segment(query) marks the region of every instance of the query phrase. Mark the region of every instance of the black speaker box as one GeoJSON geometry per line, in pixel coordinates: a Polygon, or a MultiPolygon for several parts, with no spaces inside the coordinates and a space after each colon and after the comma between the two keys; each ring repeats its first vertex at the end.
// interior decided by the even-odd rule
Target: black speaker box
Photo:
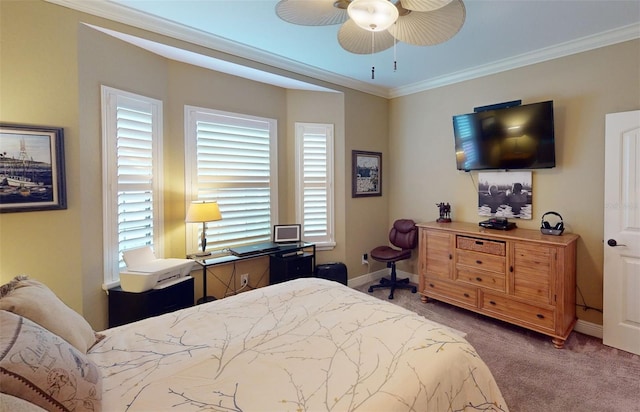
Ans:
{"type": "Polygon", "coordinates": [[[321,264],[316,266],[315,275],[316,277],[330,280],[338,282],[347,285],[348,274],[347,273],[347,268],[344,263],[332,262],[333,263],[321,264]]]}

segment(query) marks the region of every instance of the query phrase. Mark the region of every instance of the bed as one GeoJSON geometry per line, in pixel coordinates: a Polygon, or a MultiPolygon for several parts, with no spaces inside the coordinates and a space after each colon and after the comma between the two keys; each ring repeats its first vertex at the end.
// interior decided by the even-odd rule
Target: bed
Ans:
{"type": "Polygon", "coordinates": [[[328,280],[312,278],[295,280],[254,290],[213,302],[102,331],[86,354],[86,362],[100,370],[101,380],[99,388],[89,392],[90,408],[86,395],[82,403],[87,409],[110,411],[458,411],[484,410],[507,411],[507,406],[488,368],[459,332],[433,322],[403,308],[328,280]]]}

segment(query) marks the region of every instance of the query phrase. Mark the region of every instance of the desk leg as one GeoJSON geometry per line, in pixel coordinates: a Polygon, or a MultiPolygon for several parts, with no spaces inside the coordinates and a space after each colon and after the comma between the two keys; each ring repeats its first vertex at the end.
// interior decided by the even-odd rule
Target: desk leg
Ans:
{"type": "Polygon", "coordinates": [[[203,279],[203,297],[197,300],[196,304],[200,304],[208,302],[215,301],[216,299],[215,297],[211,296],[207,296],[207,267],[203,265],[203,271],[202,275],[203,279]]]}

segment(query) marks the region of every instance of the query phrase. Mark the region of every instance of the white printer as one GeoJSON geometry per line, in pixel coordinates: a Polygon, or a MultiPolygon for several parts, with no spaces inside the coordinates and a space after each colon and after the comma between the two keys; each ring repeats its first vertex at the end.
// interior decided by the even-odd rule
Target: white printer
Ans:
{"type": "Polygon", "coordinates": [[[152,289],[160,289],[183,281],[187,279],[195,262],[190,259],[182,259],[174,258],[160,259],[156,258],[150,246],[146,246],[140,248],[128,250],[123,253],[123,258],[127,266],[127,270],[120,273],[120,282],[122,290],[129,292],[143,292],[152,289]]]}

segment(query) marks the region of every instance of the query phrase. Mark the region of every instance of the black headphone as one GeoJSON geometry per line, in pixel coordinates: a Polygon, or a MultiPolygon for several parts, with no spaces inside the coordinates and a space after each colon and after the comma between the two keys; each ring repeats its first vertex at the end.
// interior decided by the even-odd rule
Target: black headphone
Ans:
{"type": "Polygon", "coordinates": [[[561,235],[564,230],[564,226],[563,222],[562,217],[558,212],[550,211],[543,214],[541,223],[541,227],[540,229],[543,234],[554,235],[561,235]],[[548,215],[555,215],[561,220],[553,226],[544,219],[548,215]]]}

